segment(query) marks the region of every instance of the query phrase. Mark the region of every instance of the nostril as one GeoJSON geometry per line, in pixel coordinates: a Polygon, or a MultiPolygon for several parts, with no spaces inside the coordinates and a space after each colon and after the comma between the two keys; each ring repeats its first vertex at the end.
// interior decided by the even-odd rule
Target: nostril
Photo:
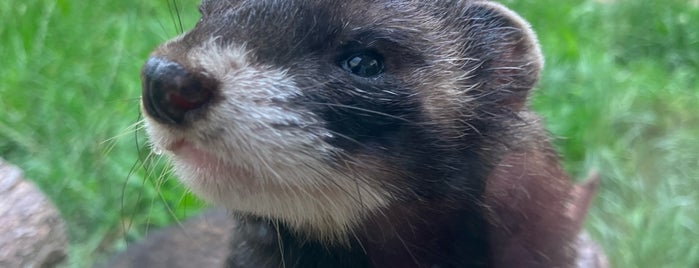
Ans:
{"type": "Polygon", "coordinates": [[[179,63],[158,57],[150,57],[144,66],[142,72],[142,96],[144,109],[146,113],[160,122],[172,124],[182,124],[185,120],[185,116],[190,112],[201,108],[211,101],[216,85],[214,80],[196,72],[189,71],[179,63]]]}

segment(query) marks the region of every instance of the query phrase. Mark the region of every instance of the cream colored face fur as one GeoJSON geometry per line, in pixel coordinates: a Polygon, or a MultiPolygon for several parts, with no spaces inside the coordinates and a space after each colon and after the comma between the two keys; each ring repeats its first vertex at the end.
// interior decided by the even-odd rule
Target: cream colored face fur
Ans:
{"type": "MultiPolygon", "coordinates": [[[[234,211],[280,219],[293,227],[304,230],[313,230],[321,237],[336,240],[357,223],[368,212],[387,205],[390,201],[390,195],[358,172],[340,171],[330,166],[323,158],[342,153],[322,140],[333,135],[322,128],[312,113],[302,110],[285,108],[279,104],[298,94],[299,90],[285,71],[267,66],[253,66],[248,59],[244,46],[218,47],[215,38],[199,47],[190,50],[185,57],[194,68],[204,70],[204,74],[221,82],[222,100],[207,108],[204,116],[185,127],[174,127],[162,124],[146,116],[145,122],[152,146],[156,150],[164,150],[173,162],[175,172],[184,184],[196,194],[206,200],[226,207],[234,211]]],[[[167,50],[167,44],[161,48],[167,50]]]]}
{"type": "MultiPolygon", "coordinates": [[[[351,8],[345,7],[349,13],[336,17],[321,17],[298,8],[296,16],[265,9],[277,7],[270,3],[250,1],[235,9],[236,2],[210,1],[202,5],[202,22],[189,33],[159,47],[151,56],[174,62],[191,72],[198,72],[218,83],[214,98],[205,108],[193,112],[197,118],[181,125],[160,123],[146,113],[146,126],[153,147],[167,152],[180,179],[198,196],[239,213],[280,220],[299,230],[335,241],[340,240],[365,218],[405,199],[420,199],[419,190],[430,187],[430,168],[441,167],[443,163],[436,161],[422,169],[410,169],[423,164],[405,158],[417,157],[422,161],[430,161],[433,157],[419,158],[429,153],[441,160],[483,147],[483,155],[493,154],[498,143],[472,144],[464,140],[467,134],[497,140],[509,134],[496,131],[504,128],[497,122],[488,121],[492,133],[483,133],[470,123],[509,116],[509,111],[518,111],[526,101],[526,95],[534,84],[543,63],[535,38],[528,25],[514,13],[496,3],[485,1],[465,1],[460,9],[452,10],[444,7],[445,2],[406,1],[406,5],[424,8],[427,12],[417,11],[393,16],[384,4],[375,2],[380,20],[359,23],[350,19],[364,17],[364,4],[351,8]],[[334,113],[339,119],[325,121],[308,106],[294,105],[291,101],[321,95],[318,90],[344,98],[357,98],[364,106],[355,106],[357,111],[387,108],[374,114],[388,114],[386,125],[408,132],[394,144],[359,144],[377,150],[356,150],[351,154],[327,141],[334,139],[358,143],[341,130],[373,130],[371,121],[326,128],[326,124],[341,122],[348,113],[334,113]],[[344,72],[333,58],[333,53],[357,53],[346,44],[360,43],[370,51],[378,51],[393,68],[385,81],[355,83],[357,78],[338,75],[334,70],[344,72]],[[320,63],[313,68],[333,74],[313,80],[303,76],[315,76],[296,69],[284,69],[277,66],[294,66],[282,61],[313,60],[334,64],[332,68],[320,63]],[[438,19],[431,13],[432,8],[443,13],[458,12],[475,16],[495,16],[493,24],[481,23],[481,19],[458,20],[438,19]],[[407,35],[402,34],[411,24],[395,24],[401,15],[418,26],[407,35]],[[499,43],[483,44],[478,38],[497,34],[499,43]],[[389,119],[408,115],[416,122],[394,122],[389,119]],[[263,15],[271,20],[257,25],[250,19],[263,15]],[[295,51],[308,58],[288,58],[295,51]],[[330,52],[316,49],[325,45],[332,47],[330,52]],[[430,145],[451,142],[442,149],[430,145]],[[426,126],[431,130],[423,133],[415,129],[426,126]],[[327,38],[335,35],[336,40],[328,45],[327,38]],[[378,42],[381,36],[388,36],[388,41],[378,42]],[[364,40],[364,35],[379,37],[364,40]],[[332,20],[320,23],[314,19],[332,20]],[[474,120],[482,115],[487,119],[474,120]],[[405,55],[421,55],[413,58],[405,55]]],[[[331,2],[319,1],[299,1],[326,10],[334,10],[331,2]]],[[[332,112],[334,103],[350,107],[355,102],[321,98],[332,112]]],[[[281,8],[292,2],[274,1],[281,8]]],[[[377,132],[390,137],[394,132],[377,132]]],[[[470,187],[466,179],[457,181],[470,187]]],[[[456,161],[446,166],[462,165],[456,161]]],[[[466,175],[474,170],[462,170],[466,175]]]]}

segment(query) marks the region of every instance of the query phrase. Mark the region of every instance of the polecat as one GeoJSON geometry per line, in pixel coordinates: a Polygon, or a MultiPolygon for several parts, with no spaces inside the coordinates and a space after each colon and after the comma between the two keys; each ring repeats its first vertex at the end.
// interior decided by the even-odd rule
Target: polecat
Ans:
{"type": "Polygon", "coordinates": [[[572,185],[562,169],[537,116],[526,107],[527,96],[538,80],[543,61],[535,35],[525,21],[507,8],[489,1],[356,0],[344,1],[300,0],[203,0],[200,6],[201,19],[192,30],[156,48],[142,69],[142,106],[152,146],[166,151],[183,183],[202,198],[231,211],[235,220],[227,266],[236,267],[573,267],[576,259],[575,245],[581,219],[568,213],[575,204],[572,185]]]}

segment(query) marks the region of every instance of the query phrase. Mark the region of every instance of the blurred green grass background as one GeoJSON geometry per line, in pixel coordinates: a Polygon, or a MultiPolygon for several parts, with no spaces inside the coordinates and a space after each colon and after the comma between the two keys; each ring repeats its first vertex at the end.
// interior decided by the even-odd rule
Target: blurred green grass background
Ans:
{"type": "MultiPolygon", "coordinates": [[[[506,4],[530,21],[538,34],[547,60],[541,83],[531,103],[546,119],[548,128],[558,139],[556,144],[570,173],[581,178],[591,169],[599,170],[604,180],[587,222],[587,228],[608,254],[613,267],[699,267],[699,112],[699,0],[518,1],[506,0],[506,4]]],[[[160,162],[143,161],[148,155],[145,137],[135,124],[139,121],[138,100],[140,92],[139,70],[150,50],[178,33],[179,23],[174,22],[167,1],[105,1],[9,0],[0,3],[0,156],[22,168],[55,202],[68,222],[71,245],[68,267],[88,267],[155,228],[195,213],[203,205],[184,191],[174,179],[166,179],[167,167],[160,162]]],[[[181,9],[184,28],[191,27],[198,18],[195,0],[177,1],[181,9]]]]}

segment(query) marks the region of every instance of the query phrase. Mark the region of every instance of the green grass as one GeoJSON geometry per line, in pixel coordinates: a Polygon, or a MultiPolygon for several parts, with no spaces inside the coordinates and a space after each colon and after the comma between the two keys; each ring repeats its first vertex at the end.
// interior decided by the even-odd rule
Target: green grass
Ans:
{"type": "MultiPolygon", "coordinates": [[[[158,180],[162,169],[156,166],[148,171],[140,167],[133,168],[139,156],[143,158],[148,154],[137,149],[144,146],[144,135],[140,135],[140,145],[136,143],[133,124],[139,120],[138,100],[140,93],[139,70],[150,50],[159,43],[176,34],[165,1],[154,3],[147,1],[67,1],[30,0],[26,1],[3,1],[0,5],[0,31],[2,68],[0,76],[0,156],[20,166],[55,202],[68,222],[71,245],[70,267],[88,267],[103,252],[109,252],[116,246],[122,246],[124,240],[139,237],[151,226],[165,225],[173,220],[165,206],[180,207],[174,210],[180,217],[192,212],[185,205],[197,203],[183,197],[183,191],[174,180],[158,180]],[[126,234],[122,233],[122,227],[133,223],[126,234]],[[157,191],[158,187],[176,189],[173,191],[157,191]]],[[[188,17],[190,22],[196,19],[196,3],[189,0],[186,7],[195,13],[188,17]]]]}
{"type": "MultiPolygon", "coordinates": [[[[699,101],[699,8],[695,0],[523,1],[503,1],[528,19],[538,33],[547,61],[542,81],[531,104],[545,117],[550,131],[559,138],[557,145],[571,174],[581,178],[591,169],[598,169],[603,177],[603,183],[588,220],[587,228],[606,250],[614,267],[699,267],[699,101]]],[[[134,166],[148,156],[143,134],[134,130],[133,124],[139,120],[138,99],[140,93],[139,70],[150,50],[159,43],[177,34],[166,1],[90,1],[10,0],[0,2],[0,60],[0,156],[20,166],[55,202],[68,222],[71,245],[69,267],[86,267],[153,228],[193,213],[202,205],[184,192],[175,180],[162,178],[167,168],[161,164],[148,162],[149,168],[134,166]]],[[[197,20],[195,0],[180,1],[185,29],[197,20]]]]}

